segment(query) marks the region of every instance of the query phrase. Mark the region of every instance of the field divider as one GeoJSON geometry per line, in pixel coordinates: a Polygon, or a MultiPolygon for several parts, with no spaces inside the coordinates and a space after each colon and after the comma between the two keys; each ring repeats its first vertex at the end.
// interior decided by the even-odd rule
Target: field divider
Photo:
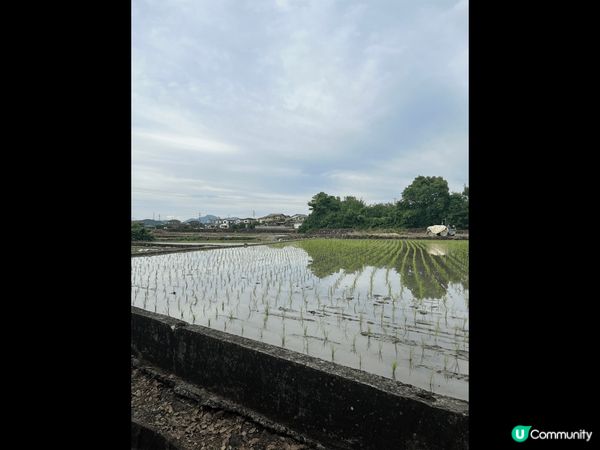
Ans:
{"type": "Polygon", "coordinates": [[[425,391],[416,387],[271,345],[185,322],[131,306],[131,343],[133,354],[194,385],[208,390],[334,449],[378,449],[399,448],[449,450],[468,448],[468,402],[425,391]]]}

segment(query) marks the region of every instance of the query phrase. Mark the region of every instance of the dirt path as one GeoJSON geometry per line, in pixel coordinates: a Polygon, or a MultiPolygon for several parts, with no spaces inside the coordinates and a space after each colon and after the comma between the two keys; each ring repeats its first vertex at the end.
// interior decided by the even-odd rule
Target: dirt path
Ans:
{"type": "Polygon", "coordinates": [[[201,405],[195,401],[177,394],[173,388],[152,374],[140,368],[132,367],[132,420],[156,431],[172,443],[174,447],[183,450],[231,450],[235,449],[244,450],[307,450],[313,448],[290,437],[278,434],[240,415],[230,412],[201,405]]]}

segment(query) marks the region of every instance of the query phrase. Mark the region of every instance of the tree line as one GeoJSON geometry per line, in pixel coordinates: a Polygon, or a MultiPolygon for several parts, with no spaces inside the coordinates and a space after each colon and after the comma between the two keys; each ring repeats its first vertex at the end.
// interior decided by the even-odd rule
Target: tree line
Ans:
{"type": "Polygon", "coordinates": [[[131,241],[152,241],[156,238],[140,223],[131,223],[131,241]]]}
{"type": "Polygon", "coordinates": [[[400,201],[368,205],[362,200],[352,196],[340,197],[329,195],[323,192],[316,194],[308,203],[310,213],[298,231],[305,232],[327,228],[352,228],[363,229],[402,228],[420,228],[443,223],[461,229],[468,229],[469,221],[469,189],[466,185],[462,193],[450,192],[447,181],[441,177],[417,176],[409,186],[404,189],[400,201]]]}

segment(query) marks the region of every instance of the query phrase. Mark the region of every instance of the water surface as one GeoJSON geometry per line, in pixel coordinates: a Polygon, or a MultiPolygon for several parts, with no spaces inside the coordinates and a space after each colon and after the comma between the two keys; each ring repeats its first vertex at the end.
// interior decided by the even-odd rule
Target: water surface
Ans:
{"type": "Polygon", "coordinates": [[[279,346],[400,381],[442,394],[468,400],[469,325],[468,320],[468,241],[344,240],[318,239],[277,245],[223,249],[132,258],[132,305],[186,321],[279,346]]]}

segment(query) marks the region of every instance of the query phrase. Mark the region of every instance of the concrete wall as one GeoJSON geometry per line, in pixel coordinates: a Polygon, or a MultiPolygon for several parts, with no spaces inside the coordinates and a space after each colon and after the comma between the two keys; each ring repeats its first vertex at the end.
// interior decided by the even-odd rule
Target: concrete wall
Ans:
{"type": "Polygon", "coordinates": [[[333,448],[346,449],[468,449],[468,403],[458,400],[433,394],[411,386],[277,347],[203,327],[189,324],[178,320],[132,307],[132,347],[141,357],[190,382],[204,387],[333,448]]]}

